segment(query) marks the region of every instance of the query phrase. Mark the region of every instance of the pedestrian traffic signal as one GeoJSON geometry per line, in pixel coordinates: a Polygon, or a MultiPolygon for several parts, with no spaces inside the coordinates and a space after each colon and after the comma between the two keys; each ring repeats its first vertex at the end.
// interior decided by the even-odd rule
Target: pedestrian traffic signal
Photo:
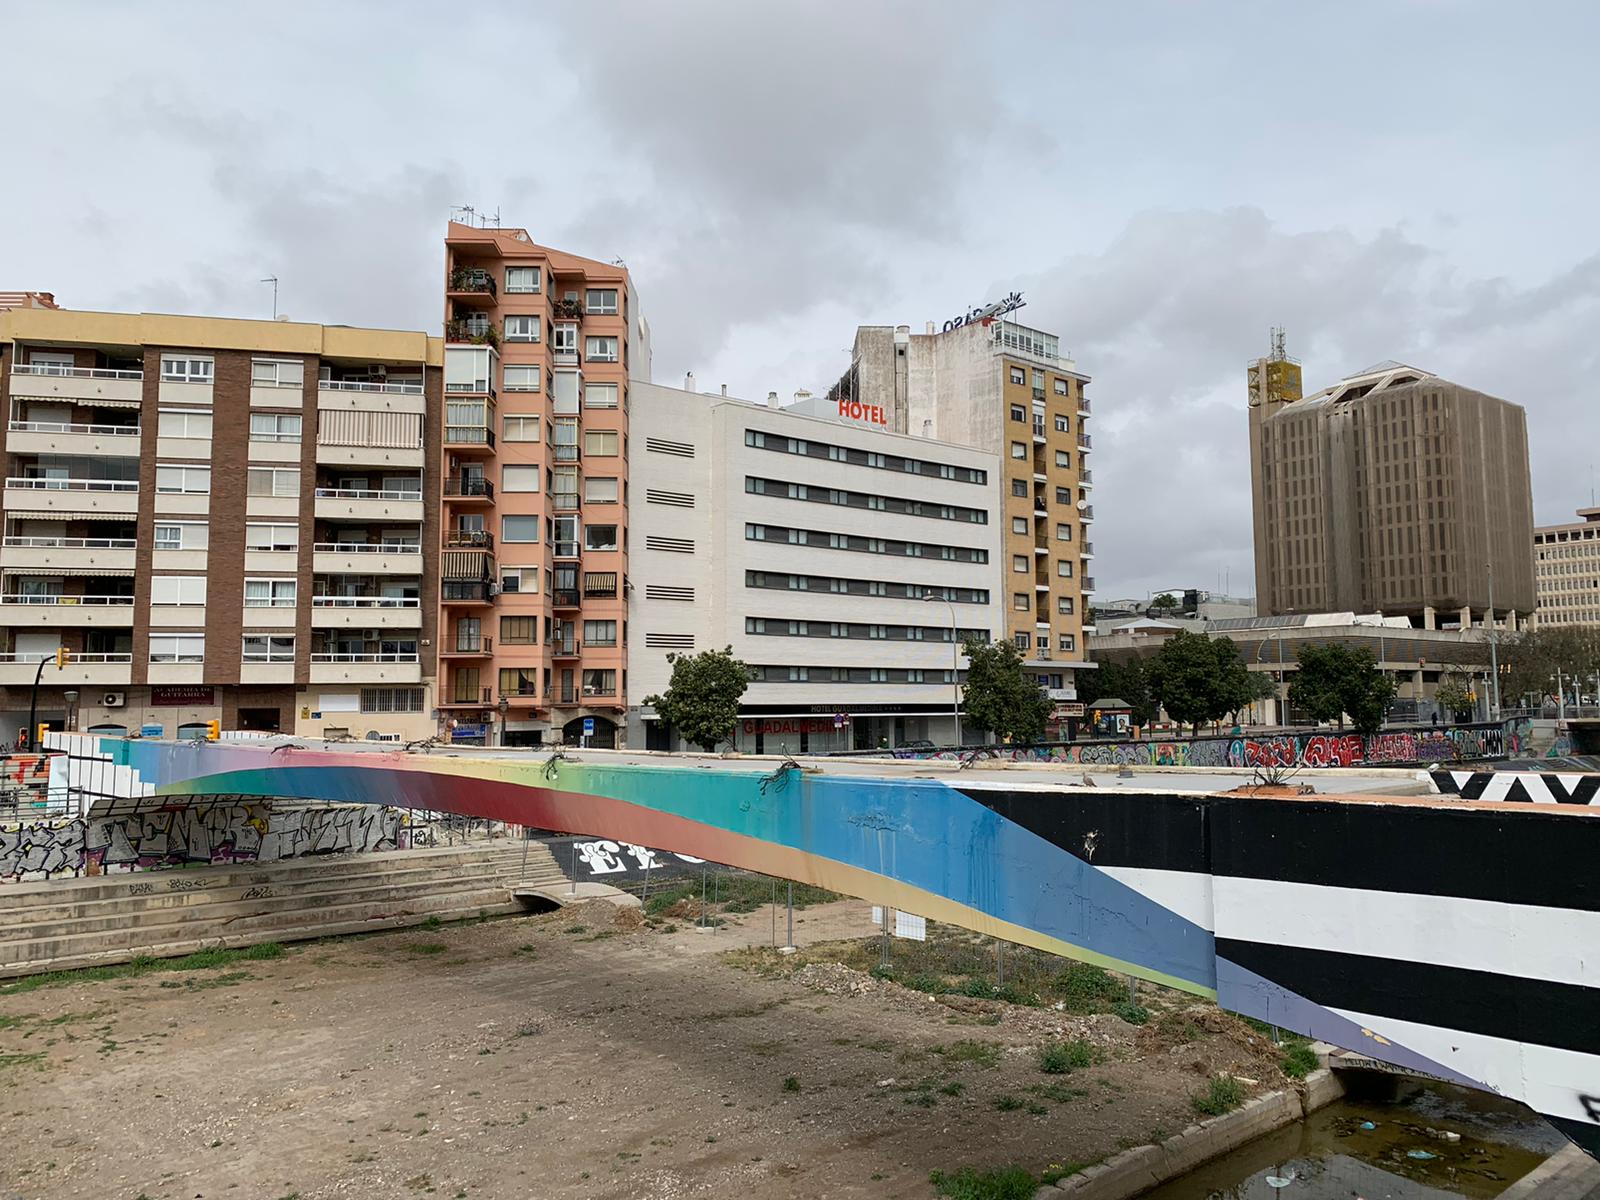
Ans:
{"type": "Polygon", "coordinates": [[[211,741],[217,741],[220,737],[220,720],[213,719],[206,722],[206,740],[211,741]]]}

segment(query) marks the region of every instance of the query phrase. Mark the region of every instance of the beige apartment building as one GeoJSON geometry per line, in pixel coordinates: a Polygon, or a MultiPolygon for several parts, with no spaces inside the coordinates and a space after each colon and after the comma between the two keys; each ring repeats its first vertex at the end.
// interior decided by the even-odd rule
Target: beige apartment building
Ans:
{"type": "Polygon", "coordinates": [[[442,485],[442,549],[438,603],[440,707],[448,737],[462,743],[528,745],[557,740],[613,745],[627,701],[628,423],[630,382],[650,378],[649,332],[626,268],[539,246],[522,229],[484,228],[452,221],[446,235],[444,421],[437,453],[442,485]]]}
{"type": "Polygon", "coordinates": [[[201,317],[83,312],[29,305],[0,312],[0,388],[7,414],[0,556],[0,734],[11,740],[28,719],[33,681],[39,675],[38,718],[58,728],[185,737],[202,731],[210,719],[232,729],[395,739],[431,733],[438,550],[437,466],[423,449],[438,440],[444,346],[424,333],[201,317]],[[54,660],[63,646],[71,657],[59,670],[54,660]]]}
{"type": "Polygon", "coordinates": [[[1534,550],[1538,604],[1535,616],[1539,626],[1600,625],[1600,508],[1592,507],[1578,510],[1576,523],[1537,527],[1534,531],[1534,550]]]}
{"type": "Polygon", "coordinates": [[[1075,675],[1089,666],[1084,642],[1094,545],[1089,536],[1095,515],[1092,500],[1089,380],[1061,350],[1057,335],[1018,324],[1004,315],[1021,304],[1015,300],[913,335],[908,326],[864,326],[857,329],[850,368],[820,403],[848,419],[996,455],[1002,465],[991,485],[1001,535],[1000,555],[991,579],[1006,615],[1004,634],[1025,650],[1028,669],[1059,700],[1050,736],[1069,736],[1081,711],[1075,675]]]}
{"type": "Polygon", "coordinates": [[[1282,355],[1281,342],[1272,356],[1250,365],[1249,418],[1257,605],[1262,616],[1351,611],[1406,616],[1421,628],[1493,622],[1512,628],[1533,610],[1532,509],[1525,412],[1521,407],[1394,361],[1379,363],[1311,396],[1299,396],[1299,367],[1282,355]]]}

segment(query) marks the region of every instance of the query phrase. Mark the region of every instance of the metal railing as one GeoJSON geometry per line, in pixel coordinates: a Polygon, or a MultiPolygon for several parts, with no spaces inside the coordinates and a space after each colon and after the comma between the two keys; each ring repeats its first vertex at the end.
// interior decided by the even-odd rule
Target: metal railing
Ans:
{"type": "Polygon", "coordinates": [[[1080,395],[1078,401],[1078,410],[1082,413],[1088,413],[1092,412],[1090,399],[1086,396],[1080,395]]]}
{"type": "Polygon", "coordinates": [[[561,540],[553,543],[553,552],[555,558],[580,558],[580,543],[575,540],[561,540]]]}
{"type": "Polygon", "coordinates": [[[414,664],[420,661],[417,653],[339,653],[313,652],[309,660],[314,664],[338,664],[342,663],[365,664],[414,664]]]}
{"type": "Polygon", "coordinates": [[[1091,576],[1083,576],[1080,581],[1082,591],[1087,593],[1095,591],[1095,579],[1091,576]]]}
{"type": "Polygon", "coordinates": [[[447,698],[440,702],[449,705],[487,705],[491,699],[491,688],[484,685],[481,689],[477,688],[456,687],[450,690],[447,698]]]}
{"type": "Polygon", "coordinates": [[[1094,554],[1094,543],[1087,541],[1081,541],[1079,544],[1079,554],[1083,557],[1092,557],[1094,554]]]}
{"type": "Polygon", "coordinates": [[[452,445],[480,445],[492,448],[496,445],[496,438],[493,430],[487,426],[467,425],[446,425],[444,436],[444,443],[452,445]]]}
{"type": "Polygon", "coordinates": [[[500,330],[491,322],[452,320],[446,323],[446,340],[452,342],[471,342],[483,344],[498,345],[500,338],[500,330]]]}
{"type": "Polygon", "coordinates": [[[1092,436],[1080,433],[1078,437],[1078,445],[1081,450],[1092,450],[1092,436]]]}
{"type": "Polygon", "coordinates": [[[448,291],[454,293],[465,293],[486,294],[492,297],[497,296],[497,286],[492,274],[488,271],[480,268],[459,268],[451,273],[448,285],[448,291]]]}
{"type": "Polygon", "coordinates": [[[558,510],[571,509],[577,509],[579,505],[578,494],[574,492],[557,491],[551,493],[553,507],[558,510]]]}
{"type": "Polygon", "coordinates": [[[422,502],[422,491],[400,490],[340,488],[329,488],[317,487],[314,492],[315,499],[348,499],[422,502]]]}
{"type": "Polygon", "coordinates": [[[553,638],[550,643],[552,657],[578,657],[581,653],[581,641],[573,636],[564,638],[553,638]]]}
{"type": "Polygon", "coordinates": [[[20,548],[87,549],[131,550],[137,548],[137,540],[132,538],[97,538],[7,535],[2,542],[5,547],[20,548]]]}
{"type": "Polygon", "coordinates": [[[494,546],[494,534],[485,530],[464,530],[459,529],[448,531],[445,535],[444,548],[462,548],[492,550],[494,546]]]}
{"type": "Polygon", "coordinates": [[[552,593],[554,607],[581,607],[578,589],[555,589],[552,593]]]}
{"type": "MultiPolygon", "coordinates": [[[[84,664],[89,665],[118,664],[129,664],[133,660],[130,652],[89,653],[72,651],[68,665],[84,664]]],[[[56,656],[56,651],[6,652],[0,654],[0,664],[36,664],[43,661],[53,660],[56,656]]]]}
{"type": "Polygon", "coordinates": [[[1081,484],[1088,485],[1092,485],[1093,481],[1093,475],[1090,469],[1084,468],[1079,471],[1079,480],[1081,484]]]}
{"type": "Polygon", "coordinates": [[[559,462],[579,462],[579,447],[575,444],[555,444],[553,448],[554,452],[554,461],[559,462]]]}
{"type": "Polygon", "coordinates": [[[464,637],[458,634],[453,643],[447,643],[446,653],[467,654],[488,654],[493,652],[493,640],[491,636],[464,637]]]}
{"type": "Polygon", "coordinates": [[[378,383],[367,381],[345,380],[318,380],[318,390],[335,391],[348,391],[385,394],[414,395],[423,395],[423,385],[415,383],[378,383]]]}
{"type": "Polygon", "coordinates": [[[7,477],[4,484],[8,488],[61,491],[94,491],[136,493],[139,489],[138,480],[112,480],[61,478],[7,477]]]}
{"type": "Polygon", "coordinates": [[[14,593],[0,594],[0,604],[59,606],[131,606],[134,602],[133,595],[74,595],[52,594],[43,595],[14,593]]]}
{"type": "Polygon", "coordinates": [[[402,609],[420,608],[420,599],[416,597],[356,596],[315,595],[312,598],[312,607],[337,608],[357,608],[402,609]]]}
{"type": "Polygon", "coordinates": [[[131,380],[143,380],[143,370],[110,369],[106,368],[83,368],[52,364],[13,364],[11,373],[18,375],[131,380]]]}
{"type": "Polygon", "coordinates": [[[481,602],[486,603],[491,599],[489,589],[490,585],[488,581],[443,580],[441,584],[441,598],[443,602],[481,602]]]}
{"type": "Polygon", "coordinates": [[[313,552],[329,552],[370,554],[421,555],[421,545],[409,543],[399,544],[387,543],[317,542],[313,544],[313,552]]]}
{"type": "Polygon", "coordinates": [[[141,426],[68,423],[25,420],[11,420],[8,425],[9,431],[28,432],[83,434],[113,436],[140,436],[141,426]]]}
{"type": "Polygon", "coordinates": [[[495,496],[494,485],[486,478],[474,476],[449,477],[444,480],[442,494],[446,497],[479,497],[492,500],[495,496]]]}
{"type": "Polygon", "coordinates": [[[1080,520],[1085,521],[1090,521],[1094,520],[1094,507],[1092,504],[1080,507],[1079,512],[1080,520]]]}

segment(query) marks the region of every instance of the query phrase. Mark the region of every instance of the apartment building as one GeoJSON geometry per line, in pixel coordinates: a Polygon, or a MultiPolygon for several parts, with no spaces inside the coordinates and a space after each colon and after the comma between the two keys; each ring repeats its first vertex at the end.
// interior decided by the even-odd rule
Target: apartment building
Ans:
{"type": "Polygon", "coordinates": [[[59,728],[184,737],[216,718],[225,728],[373,738],[415,737],[431,732],[438,551],[437,465],[423,451],[440,436],[443,345],[422,333],[217,318],[83,312],[28,305],[0,313],[0,391],[7,407],[0,571],[0,734],[11,739],[27,721],[38,672],[38,719],[59,728]],[[71,652],[65,668],[54,665],[58,646],[71,652]]]}
{"type": "Polygon", "coordinates": [[[1084,640],[1095,547],[1089,536],[1095,515],[1092,500],[1089,380],[1061,350],[1057,335],[1018,324],[1005,315],[1021,305],[1020,295],[1003,303],[913,335],[908,327],[864,326],[857,329],[849,371],[811,408],[901,433],[967,447],[998,456],[1002,466],[990,479],[991,501],[1000,526],[1001,544],[992,583],[1007,615],[1003,633],[1026,651],[1027,668],[1058,702],[1048,735],[1072,737],[1081,711],[1075,675],[1089,668],[1084,640]]]}
{"type": "Polygon", "coordinates": [[[1282,364],[1280,343],[1272,357],[1250,367],[1249,420],[1258,612],[1265,616],[1352,611],[1405,615],[1423,629],[1449,623],[1464,628],[1489,620],[1512,628],[1535,604],[1532,510],[1525,409],[1399,362],[1383,361],[1311,396],[1299,397],[1298,376],[1272,370],[1282,364]]]}
{"type": "Polygon", "coordinates": [[[442,481],[442,550],[438,599],[440,706],[450,738],[468,744],[536,745],[549,740],[614,745],[626,703],[630,390],[650,373],[649,331],[627,269],[536,245],[522,229],[486,228],[452,221],[446,234],[444,420],[437,460],[442,481]]]}
{"type": "Polygon", "coordinates": [[[990,453],[775,408],[720,396],[636,382],[632,417],[634,492],[631,559],[639,584],[629,594],[629,744],[661,749],[682,749],[681,741],[639,700],[665,689],[671,676],[666,654],[730,646],[755,675],[742,702],[735,746],[751,753],[815,753],[924,739],[953,744],[966,638],[993,639],[1004,626],[1001,598],[992,576],[1002,540],[994,488],[1000,460],[990,453]]]}
{"type": "Polygon", "coordinates": [[[1578,522],[1534,528],[1534,563],[1537,594],[1536,622],[1541,626],[1583,625],[1600,627],[1600,508],[1577,509],[1578,522]]]}

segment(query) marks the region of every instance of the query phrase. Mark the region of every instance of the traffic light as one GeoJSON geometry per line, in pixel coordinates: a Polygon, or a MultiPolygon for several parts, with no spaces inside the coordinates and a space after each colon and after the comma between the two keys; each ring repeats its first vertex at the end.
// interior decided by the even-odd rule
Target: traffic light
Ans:
{"type": "Polygon", "coordinates": [[[211,741],[217,741],[220,737],[220,721],[216,719],[211,719],[206,724],[206,740],[211,741]]]}
{"type": "Polygon", "coordinates": [[[42,722],[37,725],[37,734],[36,747],[42,747],[44,743],[46,734],[50,731],[49,723],[42,722]]]}
{"type": "Polygon", "coordinates": [[[64,646],[59,646],[56,655],[56,665],[58,669],[64,668],[71,660],[71,652],[64,646]]]}

